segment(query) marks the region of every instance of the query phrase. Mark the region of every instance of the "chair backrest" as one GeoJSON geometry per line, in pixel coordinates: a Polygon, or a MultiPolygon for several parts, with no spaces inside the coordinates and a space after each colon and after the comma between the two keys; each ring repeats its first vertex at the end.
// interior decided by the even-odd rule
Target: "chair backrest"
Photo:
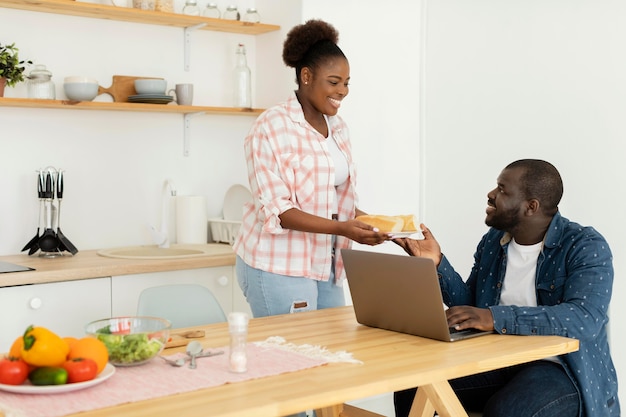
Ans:
{"type": "Polygon", "coordinates": [[[225,313],[212,292],[207,288],[198,284],[174,284],[151,287],[144,289],[139,296],[137,314],[141,316],[154,316],[168,319],[172,324],[172,328],[189,327],[227,321],[225,313]]]}

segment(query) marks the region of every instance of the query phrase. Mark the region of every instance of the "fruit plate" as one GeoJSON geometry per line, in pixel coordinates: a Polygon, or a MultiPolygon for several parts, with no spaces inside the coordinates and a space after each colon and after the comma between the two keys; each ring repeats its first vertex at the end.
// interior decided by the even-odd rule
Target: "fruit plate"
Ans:
{"type": "Polygon", "coordinates": [[[0,384],[0,390],[8,392],[23,394],[50,394],[70,392],[90,387],[101,383],[111,377],[115,372],[115,367],[109,363],[107,363],[104,369],[97,377],[92,380],[68,384],[58,385],[54,385],[36,386],[27,381],[26,383],[19,385],[0,384]]]}

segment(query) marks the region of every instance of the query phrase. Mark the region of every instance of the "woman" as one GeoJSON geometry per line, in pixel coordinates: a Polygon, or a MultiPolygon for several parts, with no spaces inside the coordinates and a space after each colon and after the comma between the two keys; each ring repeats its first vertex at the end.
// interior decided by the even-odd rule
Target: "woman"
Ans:
{"type": "Polygon", "coordinates": [[[322,20],[312,20],[293,28],[288,34],[283,46],[283,59],[286,65],[295,68],[297,89],[286,101],[267,110],[257,119],[246,139],[244,146],[254,203],[245,207],[242,227],[234,244],[238,280],[255,317],[326,308],[346,305],[341,284],[345,272],[337,249],[350,247],[351,241],[374,245],[390,239],[387,235],[355,219],[355,215],[364,214],[356,206],[355,173],[347,127],[337,113],[343,99],[347,96],[350,76],[348,60],[337,45],[338,34],[334,27],[322,20]]]}

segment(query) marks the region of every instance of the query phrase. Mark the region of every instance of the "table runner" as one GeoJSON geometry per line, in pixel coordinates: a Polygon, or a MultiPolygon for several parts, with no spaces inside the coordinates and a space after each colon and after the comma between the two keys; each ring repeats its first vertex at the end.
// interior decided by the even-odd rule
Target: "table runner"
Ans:
{"type": "MultiPolygon", "coordinates": [[[[183,367],[174,367],[157,358],[146,364],[133,367],[117,367],[114,375],[102,383],[85,389],[72,392],[55,394],[17,394],[0,391],[0,417],[4,411],[5,417],[55,417],[132,402],[136,402],[195,390],[302,370],[323,365],[332,362],[356,362],[348,352],[329,352],[325,348],[317,346],[287,344],[281,337],[273,337],[261,342],[247,344],[248,362],[248,372],[239,374],[228,371],[228,347],[218,348],[226,352],[222,355],[197,359],[197,369],[189,369],[187,364],[183,367]]],[[[166,357],[175,358],[183,354],[176,354],[166,357]]]]}

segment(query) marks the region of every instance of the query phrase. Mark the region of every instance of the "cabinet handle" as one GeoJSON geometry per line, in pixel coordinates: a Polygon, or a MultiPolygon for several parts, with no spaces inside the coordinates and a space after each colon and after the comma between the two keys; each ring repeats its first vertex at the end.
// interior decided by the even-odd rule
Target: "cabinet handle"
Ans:
{"type": "Polygon", "coordinates": [[[225,276],[220,276],[217,280],[218,284],[224,287],[228,285],[229,283],[229,278],[225,276]]]}
{"type": "Polygon", "coordinates": [[[42,307],[43,303],[41,298],[37,297],[35,297],[30,300],[29,304],[32,309],[36,310],[42,307]]]}

